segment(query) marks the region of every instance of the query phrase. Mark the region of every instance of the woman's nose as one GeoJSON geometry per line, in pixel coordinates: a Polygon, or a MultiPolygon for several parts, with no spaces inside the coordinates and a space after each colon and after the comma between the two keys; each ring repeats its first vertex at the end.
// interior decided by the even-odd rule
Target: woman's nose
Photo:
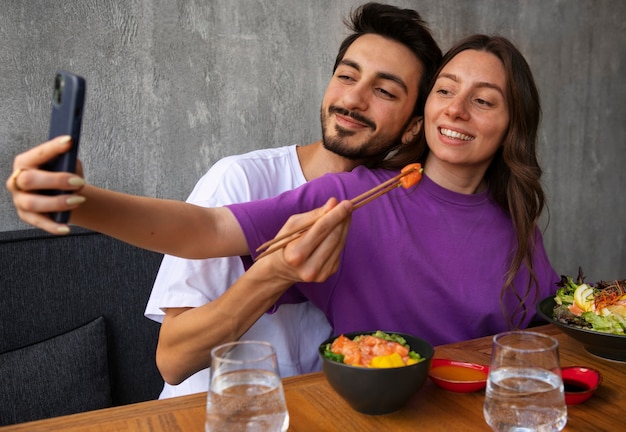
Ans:
{"type": "Polygon", "coordinates": [[[456,118],[461,118],[466,119],[468,116],[468,111],[465,99],[457,97],[451,100],[446,109],[446,113],[450,116],[456,118]]]}

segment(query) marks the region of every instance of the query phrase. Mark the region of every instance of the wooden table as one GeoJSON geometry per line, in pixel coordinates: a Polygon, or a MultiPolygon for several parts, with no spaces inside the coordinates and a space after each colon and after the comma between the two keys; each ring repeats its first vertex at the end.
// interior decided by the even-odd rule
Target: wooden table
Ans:
{"type": "MultiPolygon", "coordinates": [[[[438,388],[429,379],[402,410],[384,416],[369,416],[355,412],[331,389],[321,372],[284,379],[284,386],[290,418],[290,432],[326,431],[468,431],[491,431],[484,421],[482,409],[485,391],[474,393],[453,393],[438,388]]],[[[206,393],[169,399],[152,401],[3,427],[0,432],[29,431],[74,431],[78,432],[157,431],[204,431],[204,421],[206,393]]],[[[565,431],[615,431],[626,430],[626,364],[602,359],[588,354],[579,343],[564,334],[551,324],[533,329],[551,335],[559,339],[561,366],[582,365],[599,369],[603,375],[603,383],[591,399],[582,404],[568,407],[568,420],[565,431]]],[[[488,364],[491,350],[491,336],[478,339],[436,347],[434,356],[488,364]]]]}

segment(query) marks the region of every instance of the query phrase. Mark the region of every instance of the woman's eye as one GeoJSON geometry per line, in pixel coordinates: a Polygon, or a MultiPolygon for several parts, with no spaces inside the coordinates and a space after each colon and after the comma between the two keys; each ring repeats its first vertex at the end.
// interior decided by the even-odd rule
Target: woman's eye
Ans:
{"type": "Polygon", "coordinates": [[[493,104],[485,99],[477,98],[476,101],[477,104],[483,106],[489,107],[493,107],[493,104]]]}

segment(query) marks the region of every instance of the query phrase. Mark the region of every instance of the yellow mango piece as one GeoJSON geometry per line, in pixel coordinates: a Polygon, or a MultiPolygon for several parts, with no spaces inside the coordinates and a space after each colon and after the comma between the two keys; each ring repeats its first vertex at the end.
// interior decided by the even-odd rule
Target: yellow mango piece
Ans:
{"type": "Polygon", "coordinates": [[[407,365],[412,365],[418,363],[418,360],[416,359],[410,358],[410,356],[407,360],[407,364],[405,365],[409,366],[407,365]]]}
{"type": "Polygon", "coordinates": [[[401,356],[397,352],[392,354],[383,356],[378,356],[373,358],[370,364],[370,367],[375,368],[387,368],[400,367],[405,366],[401,356]]]}

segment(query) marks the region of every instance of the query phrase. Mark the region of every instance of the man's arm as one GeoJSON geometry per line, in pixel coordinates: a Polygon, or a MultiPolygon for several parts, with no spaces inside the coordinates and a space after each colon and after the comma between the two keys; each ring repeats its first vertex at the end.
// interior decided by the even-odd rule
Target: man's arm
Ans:
{"type": "Polygon", "coordinates": [[[336,206],[336,200],[330,200],[325,206],[312,212],[294,217],[286,224],[281,233],[301,225],[304,221],[324,215],[309,231],[286,247],[258,261],[220,297],[200,307],[168,309],[161,329],[157,351],[157,365],[166,382],[173,384],[178,384],[197,371],[210,366],[210,352],[212,348],[224,342],[236,340],[264,313],[273,306],[282,293],[297,281],[321,282],[337,271],[340,255],[348,230],[349,215],[352,208],[349,202],[345,201],[336,206]]]}
{"type": "Polygon", "coordinates": [[[237,340],[275,303],[278,298],[293,282],[273,277],[269,260],[260,260],[218,298],[199,307],[193,308],[168,308],[160,331],[156,357],[157,365],[165,381],[175,386],[196,372],[210,366],[211,357],[210,352],[212,348],[222,343],[237,340]]]}
{"type": "MultiPolygon", "coordinates": [[[[240,257],[232,257],[192,260],[165,255],[158,272],[146,309],[146,316],[162,323],[159,335],[158,364],[168,381],[178,382],[178,374],[195,373],[210,364],[210,350],[217,344],[233,340],[229,334],[239,334],[239,330],[223,331],[223,324],[227,324],[228,318],[223,310],[205,306],[222,295],[245,272],[240,257]],[[171,357],[173,361],[159,361],[171,357]]],[[[186,202],[205,207],[216,207],[228,204],[250,201],[252,197],[263,198],[269,190],[277,190],[276,195],[285,187],[281,181],[291,182],[291,178],[276,178],[264,161],[259,168],[254,154],[227,157],[219,160],[196,184],[186,202]],[[267,168],[268,172],[260,171],[267,168]]],[[[285,152],[278,163],[290,157],[290,152],[285,152]]]]}

